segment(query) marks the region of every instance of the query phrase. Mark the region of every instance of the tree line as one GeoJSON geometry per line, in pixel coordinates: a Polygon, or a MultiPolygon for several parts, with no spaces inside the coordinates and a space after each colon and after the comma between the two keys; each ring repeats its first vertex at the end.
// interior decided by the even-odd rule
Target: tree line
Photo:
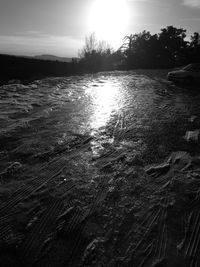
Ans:
{"type": "Polygon", "coordinates": [[[63,62],[43,60],[5,55],[0,55],[0,60],[3,67],[0,76],[0,85],[3,84],[11,79],[19,79],[22,81],[28,81],[33,79],[51,76],[65,76],[90,72],[117,70],[126,70],[140,68],[168,68],[179,67],[191,63],[200,62],[200,34],[196,32],[191,36],[189,41],[186,38],[186,30],[181,28],[176,28],[172,26],[168,26],[162,29],[158,34],[152,34],[148,31],[143,31],[139,33],[129,35],[124,37],[121,47],[115,51],[104,41],[98,41],[94,33],[87,37],[86,37],[84,46],[79,52],[79,58],[72,59],[72,62],[63,62]]]}
{"type": "Polygon", "coordinates": [[[139,33],[129,35],[124,37],[121,47],[116,52],[105,42],[97,40],[94,33],[85,39],[85,44],[79,53],[79,59],[78,68],[87,71],[100,71],[118,69],[152,68],[170,68],[177,67],[188,64],[192,62],[200,62],[200,35],[197,31],[190,37],[190,41],[186,40],[186,30],[182,28],[177,28],[172,26],[168,26],[165,28],[161,29],[159,33],[153,35],[148,31],[143,31],[139,33]]]}

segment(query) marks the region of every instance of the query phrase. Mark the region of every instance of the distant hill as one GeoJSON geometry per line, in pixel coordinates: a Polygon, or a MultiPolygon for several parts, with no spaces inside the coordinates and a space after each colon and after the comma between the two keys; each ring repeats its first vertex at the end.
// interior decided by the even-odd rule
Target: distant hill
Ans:
{"type": "Polygon", "coordinates": [[[0,85],[4,84],[12,80],[19,80],[23,82],[27,82],[34,79],[38,79],[46,77],[59,76],[64,76],[73,75],[78,72],[78,66],[71,61],[67,62],[55,60],[45,59],[41,59],[33,57],[20,56],[0,54],[0,61],[2,67],[0,73],[0,85]]]}
{"type": "Polygon", "coordinates": [[[58,61],[63,62],[71,62],[72,60],[72,58],[62,57],[60,57],[52,55],[38,55],[34,57],[35,59],[44,60],[58,61]]]}

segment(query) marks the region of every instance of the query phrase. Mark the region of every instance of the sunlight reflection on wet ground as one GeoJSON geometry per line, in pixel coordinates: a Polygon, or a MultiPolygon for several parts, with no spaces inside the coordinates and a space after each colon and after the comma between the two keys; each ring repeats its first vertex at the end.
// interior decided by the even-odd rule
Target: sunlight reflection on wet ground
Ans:
{"type": "Polygon", "coordinates": [[[119,103],[122,96],[121,94],[120,96],[120,88],[114,84],[108,82],[108,83],[95,87],[87,89],[85,94],[90,94],[94,106],[93,113],[91,117],[91,122],[90,124],[92,129],[97,130],[101,127],[106,125],[106,124],[110,118],[113,112],[117,112],[121,109],[119,103]]]}
{"type": "Polygon", "coordinates": [[[74,135],[88,135],[93,137],[93,142],[94,154],[98,153],[95,147],[104,145],[115,142],[115,146],[121,146],[122,142],[141,143],[144,147],[149,146],[147,136],[151,133],[164,135],[164,128],[177,121],[186,121],[190,114],[199,114],[198,103],[199,96],[190,95],[185,91],[171,86],[167,83],[158,81],[141,74],[139,75],[133,72],[112,72],[110,73],[101,73],[94,75],[77,76],[66,78],[52,78],[36,81],[31,84],[26,86],[18,84],[14,85],[6,85],[1,87],[1,105],[0,109],[1,113],[1,126],[0,133],[3,139],[11,136],[15,141],[9,143],[9,149],[19,149],[26,144],[26,149],[31,146],[31,153],[39,153],[40,148],[45,151],[57,144],[64,144],[74,138],[74,135]]]}

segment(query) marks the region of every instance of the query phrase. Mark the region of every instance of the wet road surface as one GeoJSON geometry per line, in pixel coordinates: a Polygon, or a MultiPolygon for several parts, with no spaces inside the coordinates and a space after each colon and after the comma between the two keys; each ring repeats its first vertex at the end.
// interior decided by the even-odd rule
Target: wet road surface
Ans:
{"type": "MultiPolygon", "coordinates": [[[[171,218],[166,225],[167,215],[171,212],[170,218],[182,211],[179,207],[171,211],[169,207],[174,200],[174,188],[171,195],[165,190],[173,174],[169,163],[154,170],[146,171],[152,162],[158,164],[166,160],[173,151],[186,151],[192,155],[199,152],[198,146],[189,146],[183,137],[186,131],[195,129],[199,123],[197,119],[196,124],[191,124],[192,118],[199,118],[200,110],[199,104],[200,94],[197,88],[185,88],[173,85],[160,77],[160,73],[155,71],[141,72],[113,72],[63,78],[51,78],[35,81],[27,85],[17,84],[5,85],[0,88],[0,169],[1,185],[0,194],[1,200],[0,211],[1,215],[0,234],[1,257],[6,266],[150,266],[164,261],[161,266],[174,266],[182,261],[182,256],[176,256],[174,241],[178,244],[182,237],[184,230],[177,230],[184,218],[177,225],[171,218]],[[167,265],[166,254],[172,265],[167,265]]],[[[198,234],[184,250],[186,257],[191,249],[193,257],[199,248],[198,234]]],[[[181,168],[190,160],[185,153],[178,156],[181,168]]],[[[198,214],[193,214],[194,220],[198,220],[198,214]]],[[[171,165],[176,162],[172,156],[171,165]]]]}

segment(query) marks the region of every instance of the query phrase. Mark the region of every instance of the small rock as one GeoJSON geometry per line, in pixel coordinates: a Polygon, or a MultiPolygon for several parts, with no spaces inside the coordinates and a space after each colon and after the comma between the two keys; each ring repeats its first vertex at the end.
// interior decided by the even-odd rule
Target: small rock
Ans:
{"type": "Polygon", "coordinates": [[[191,116],[188,120],[188,121],[193,123],[197,118],[197,116],[193,115],[195,116],[191,116]]]}
{"type": "Polygon", "coordinates": [[[21,81],[17,79],[12,79],[8,81],[8,84],[21,84],[21,81]]]}
{"type": "Polygon", "coordinates": [[[176,152],[172,152],[167,162],[168,162],[175,171],[175,169],[178,170],[182,170],[186,169],[191,165],[192,159],[192,158],[189,153],[188,153],[184,151],[178,151],[176,152]]]}
{"type": "Polygon", "coordinates": [[[169,170],[170,169],[170,165],[169,163],[165,163],[160,165],[154,166],[153,166],[145,170],[148,175],[162,175],[166,174],[169,170]]]}
{"type": "Polygon", "coordinates": [[[188,161],[186,162],[190,161],[191,161],[191,156],[185,151],[178,151],[176,152],[172,152],[167,161],[170,164],[177,164],[181,162],[179,161],[185,161],[183,162],[188,161]]]}
{"type": "Polygon", "coordinates": [[[7,169],[7,171],[11,172],[13,171],[20,170],[18,169],[22,168],[22,166],[20,162],[15,162],[11,164],[7,169]]]}
{"type": "Polygon", "coordinates": [[[100,263],[98,262],[104,261],[105,250],[104,245],[105,240],[101,238],[97,238],[90,242],[90,243],[86,248],[84,252],[84,254],[82,260],[83,266],[88,266],[86,267],[93,266],[101,266],[96,264],[100,263]]]}
{"type": "Polygon", "coordinates": [[[184,137],[184,139],[188,142],[192,141],[193,142],[198,142],[199,138],[199,136],[200,130],[195,130],[193,131],[187,131],[184,137]]]}
{"type": "Polygon", "coordinates": [[[18,162],[15,162],[13,163],[4,170],[4,171],[0,173],[0,178],[2,178],[3,179],[9,177],[7,176],[11,176],[13,175],[17,172],[22,168],[22,164],[18,162]]]}
{"type": "Polygon", "coordinates": [[[37,218],[39,217],[35,216],[27,223],[26,228],[27,229],[28,229],[39,219],[37,218]]]}

